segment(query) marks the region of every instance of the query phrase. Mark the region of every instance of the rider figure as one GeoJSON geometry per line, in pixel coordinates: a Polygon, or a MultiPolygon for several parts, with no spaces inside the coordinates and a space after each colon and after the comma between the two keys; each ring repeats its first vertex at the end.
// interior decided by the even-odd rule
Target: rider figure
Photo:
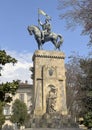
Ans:
{"type": "Polygon", "coordinates": [[[43,23],[38,19],[39,24],[42,26],[42,40],[44,40],[44,37],[49,35],[51,32],[51,26],[49,22],[50,19],[47,19],[46,17],[45,22],[46,23],[43,23]]]}

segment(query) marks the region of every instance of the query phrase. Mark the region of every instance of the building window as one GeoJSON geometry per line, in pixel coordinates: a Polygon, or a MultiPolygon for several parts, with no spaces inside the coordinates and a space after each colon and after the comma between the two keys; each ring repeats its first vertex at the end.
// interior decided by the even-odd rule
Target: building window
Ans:
{"type": "Polygon", "coordinates": [[[20,94],[20,95],[19,99],[24,102],[24,94],[20,94]]]}

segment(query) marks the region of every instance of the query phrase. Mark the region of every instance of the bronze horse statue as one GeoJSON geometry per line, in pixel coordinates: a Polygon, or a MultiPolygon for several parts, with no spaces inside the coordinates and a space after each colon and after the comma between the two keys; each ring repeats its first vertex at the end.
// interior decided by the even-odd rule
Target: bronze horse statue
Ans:
{"type": "Polygon", "coordinates": [[[60,47],[63,42],[63,38],[62,37],[60,34],[56,34],[53,32],[52,32],[48,35],[44,37],[44,40],[42,40],[42,34],[40,28],[38,26],[32,25],[33,26],[28,26],[28,28],[27,28],[30,35],[34,34],[34,36],[38,44],[38,48],[39,50],[42,49],[42,45],[46,42],[50,41],[54,44],[55,48],[56,49],[60,50],[60,47]]]}

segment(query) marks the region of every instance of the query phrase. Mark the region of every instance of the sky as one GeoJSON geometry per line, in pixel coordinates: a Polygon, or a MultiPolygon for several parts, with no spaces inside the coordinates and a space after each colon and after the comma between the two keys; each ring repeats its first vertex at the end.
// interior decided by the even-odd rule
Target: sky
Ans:
{"type": "MultiPolygon", "coordinates": [[[[32,56],[37,49],[37,44],[33,35],[29,35],[27,28],[30,25],[37,25],[38,27],[38,8],[39,8],[49,15],[52,19],[51,22],[52,32],[54,32],[63,36],[64,41],[62,46],[61,47],[61,51],[63,51],[64,52],[66,56],[65,61],[66,63],[68,61],[68,57],[74,52],[78,53],[80,55],[85,56],[87,55],[89,50],[88,51],[87,43],[89,39],[85,36],[81,36],[81,27],[77,27],[77,29],[75,31],[71,30],[67,30],[65,26],[67,26],[66,25],[65,21],[59,18],[60,13],[61,11],[57,9],[59,2],[58,4],[58,0],[0,0],[0,49],[3,50],[3,49],[6,50],[7,53],[18,60],[18,62],[16,65],[8,64],[3,67],[2,74],[2,76],[0,78],[0,82],[12,81],[14,79],[19,79],[24,82],[26,80],[28,80],[30,84],[31,82],[32,84],[32,79],[31,81],[30,76],[31,72],[29,70],[33,63],[32,62],[32,56]]],[[[53,50],[54,48],[53,44],[50,42],[47,43],[43,45],[43,47],[44,50],[53,50]]],[[[41,18],[45,16],[40,16],[40,20],[44,20],[41,18]]]]}

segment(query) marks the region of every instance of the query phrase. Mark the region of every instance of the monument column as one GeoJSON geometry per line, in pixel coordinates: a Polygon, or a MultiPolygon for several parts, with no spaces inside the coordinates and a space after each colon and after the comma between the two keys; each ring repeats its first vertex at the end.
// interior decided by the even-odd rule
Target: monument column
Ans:
{"type": "Polygon", "coordinates": [[[34,90],[34,115],[36,116],[40,116],[44,114],[45,113],[51,113],[60,112],[60,114],[65,115],[67,114],[66,99],[66,92],[65,79],[66,81],[65,74],[65,69],[64,60],[65,56],[63,52],[57,51],[52,51],[38,50],[34,52],[33,58],[34,76],[33,82],[34,90]]]}

